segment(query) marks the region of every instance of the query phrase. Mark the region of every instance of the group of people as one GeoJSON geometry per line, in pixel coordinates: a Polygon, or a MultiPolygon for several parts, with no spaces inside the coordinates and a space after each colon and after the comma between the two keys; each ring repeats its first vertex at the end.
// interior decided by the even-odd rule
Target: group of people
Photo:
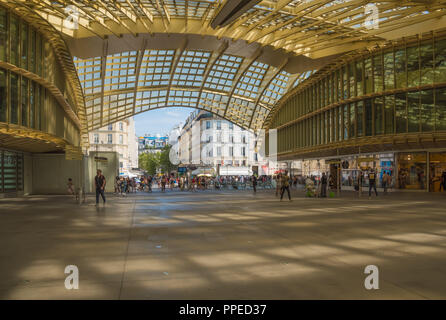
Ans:
{"type": "Polygon", "coordinates": [[[130,193],[135,193],[137,190],[137,183],[136,178],[133,178],[116,176],[115,180],[114,189],[115,194],[119,194],[124,195],[130,193]]]}
{"type": "MultiPolygon", "coordinates": [[[[334,179],[332,175],[327,175],[324,171],[320,177],[312,176],[289,176],[287,170],[274,176],[221,176],[217,177],[199,176],[182,176],[178,177],[174,175],[150,176],[142,176],[140,179],[116,176],[114,186],[115,194],[124,194],[133,193],[140,191],[152,192],[152,188],[153,184],[157,184],[161,192],[166,192],[167,188],[173,191],[177,188],[182,191],[193,191],[204,190],[213,188],[218,190],[225,186],[232,186],[235,190],[242,184],[250,184],[255,194],[257,191],[257,186],[260,181],[263,184],[272,186],[274,181],[276,189],[276,196],[282,201],[286,191],[289,200],[291,201],[291,187],[297,189],[300,184],[304,185],[307,192],[311,196],[327,197],[327,191],[332,185],[334,179]]],[[[378,197],[377,186],[378,178],[374,169],[370,168],[368,170],[359,172],[355,186],[359,192],[359,186],[362,186],[366,176],[368,180],[368,194],[370,199],[372,192],[378,197]]],[[[98,205],[100,197],[106,202],[105,192],[106,180],[100,169],[98,169],[94,180],[96,196],[96,205],[98,205]]],[[[392,183],[392,176],[384,171],[381,178],[381,184],[385,194],[392,183]]],[[[68,193],[77,196],[73,182],[70,177],[67,184],[68,193]]],[[[446,172],[442,176],[441,186],[444,192],[446,188],[446,172]]]]}

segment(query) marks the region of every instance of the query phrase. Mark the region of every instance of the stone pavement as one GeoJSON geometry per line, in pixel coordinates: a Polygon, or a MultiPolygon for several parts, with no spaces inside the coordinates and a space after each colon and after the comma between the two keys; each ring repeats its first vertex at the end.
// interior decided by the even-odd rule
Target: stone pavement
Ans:
{"type": "Polygon", "coordinates": [[[293,191],[294,200],[279,202],[272,191],[262,191],[254,195],[250,191],[142,193],[122,198],[109,194],[107,206],[95,207],[93,196],[89,196],[87,204],[79,205],[67,196],[34,196],[0,200],[0,299],[7,299],[431,299],[446,299],[446,194],[397,193],[370,199],[365,196],[359,199],[352,193],[344,192],[341,198],[316,199],[304,198],[302,192],[293,191]],[[379,290],[364,289],[364,267],[375,264],[379,269],[379,290]],[[65,277],[64,270],[67,265],[76,265],[79,270],[79,290],[67,290],[64,285],[65,277]]]}

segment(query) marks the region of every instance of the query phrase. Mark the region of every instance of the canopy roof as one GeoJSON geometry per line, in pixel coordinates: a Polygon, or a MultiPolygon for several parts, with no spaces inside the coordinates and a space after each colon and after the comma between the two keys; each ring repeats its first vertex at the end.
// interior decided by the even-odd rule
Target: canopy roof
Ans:
{"type": "Polygon", "coordinates": [[[192,107],[210,111],[246,128],[256,129],[262,127],[266,118],[281,97],[308,76],[340,55],[350,51],[384,44],[396,39],[446,27],[445,6],[446,0],[374,1],[375,7],[367,7],[368,1],[358,0],[278,0],[260,1],[227,26],[213,29],[210,24],[228,0],[214,1],[152,0],[0,0],[3,3],[38,25],[38,19],[44,20],[55,28],[66,44],[67,56],[73,56],[78,76],[84,93],[85,105],[79,117],[86,132],[145,111],[165,107],[192,107]],[[67,17],[74,14],[79,17],[77,28],[67,27],[67,17]],[[369,22],[374,13],[372,9],[377,9],[379,25],[372,26],[369,22]]]}

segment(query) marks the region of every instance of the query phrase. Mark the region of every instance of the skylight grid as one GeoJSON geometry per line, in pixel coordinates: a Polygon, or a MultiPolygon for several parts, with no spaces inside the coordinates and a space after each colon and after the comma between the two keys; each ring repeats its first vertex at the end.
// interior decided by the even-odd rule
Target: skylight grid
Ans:
{"type": "Polygon", "coordinates": [[[132,88],[135,86],[136,78],[136,70],[137,51],[132,51],[130,52],[124,52],[120,54],[116,54],[107,56],[106,65],[106,69],[104,83],[104,91],[123,89],[132,88]]]}
{"type": "Polygon", "coordinates": [[[138,92],[136,98],[136,112],[145,111],[155,108],[165,107],[166,105],[167,90],[150,90],[142,92],[138,92]]]}
{"type": "Polygon", "coordinates": [[[141,65],[139,77],[138,86],[168,86],[174,57],[175,53],[175,50],[146,50],[144,54],[143,59],[141,65]]]}
{"type": "Polygon", "coordinates": [[[226,95],[219,94],[215,93],[206,92],[202,92],[198,106],[199,108],[217,113],[219,115],[224,115],[225,110],[228,103],[229,97],[226,95]]]}
{"type": "Polygon", "coordinates": [[[229,104],[227,113],[226,114],[229,118],[232,121],[239,124],[244,124],[245,126],[249,125],[249,122],[253,113],[255,106],[253,102],[238,98],[232,97],[229,104]]]}
{"type": "Polygon", "coordinates": [[[264,77],[269,68],[269,65],[255,61],[248,69],[237,84],[235,91],[236,95],[242,96],[254,99],[256,98],[258,94],[259,88],[264,77]]]}
{"type": "Polygon", "coordinates": [[[210,71],[208,76],[204,85],[205,88],[221,91],[228,92],[230,91],[235,77],[238,71],[243,60],[243,58],[241,57],[224,54],[215,63],[210,71]]]}
{"type": "Polygon", "coordinates": [[[185,50],[181,56],[174,74],[172,81],[172,85],[176,86],[195,87],[200,87],[202,83],[206,67],[209,61],[211,53],[206,51],[193,51],[185,50]]]}
{"type": "Polygon", "coordinates": [[[96,93],[101,91],[101,58],[99,57],[92,58],[86,59],[80,59],[75,57],[73,60],[77,70],[80,82],[85,94],[91,94],[96,93]]]}
{"type": "Polygon", "coordinates": [[[260,100],[263,103],[267,104],[271,106],[275,104],[282,96],[285,93],[290,75],[287,71],[281,71],[271,82],[265,90],[260,100]]]}
{"type": "Polygon", "coordinates": [[[177,90],[171,90],[168,97],[167,106],[177,106],[196,107],[198,103],[199,91],[177,90]]]}

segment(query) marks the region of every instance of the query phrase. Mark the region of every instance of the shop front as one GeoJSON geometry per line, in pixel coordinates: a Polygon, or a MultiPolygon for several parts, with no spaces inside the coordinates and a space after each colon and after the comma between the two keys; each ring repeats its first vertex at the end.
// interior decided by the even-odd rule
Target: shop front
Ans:
{"type": "Polygon", "coordinates": [[[23,154],[21,153],[3,150],[0,150],[0,194],[8,194],[22,192],[23,190],[23,154]]]}
{"type": "Polygon", "coordinates": [[[389,186],[391,188],[394,184],[395,178],[394,157],[395,157],[394,153],[380,153],[376,154],[369,154],[353,155],[340,158],[341,172],[341,185],[343,190],[353,190],[354,188],[359,186],[359,179],[362,174],[361,183],[362,187],[369,187],[368,172],[373,169],[377,175],[378,180],[376,181],[377,187],[381,187],[384,174],[390,175],[391,182],[389,186]]]}
{"type": "Polygon", "coordinates": [[[429,152],[429,171],[430,175],[429,186],[429,190],[432,192],[436,192],[445,191],[446,183],[446,152],[429,152]]]}

